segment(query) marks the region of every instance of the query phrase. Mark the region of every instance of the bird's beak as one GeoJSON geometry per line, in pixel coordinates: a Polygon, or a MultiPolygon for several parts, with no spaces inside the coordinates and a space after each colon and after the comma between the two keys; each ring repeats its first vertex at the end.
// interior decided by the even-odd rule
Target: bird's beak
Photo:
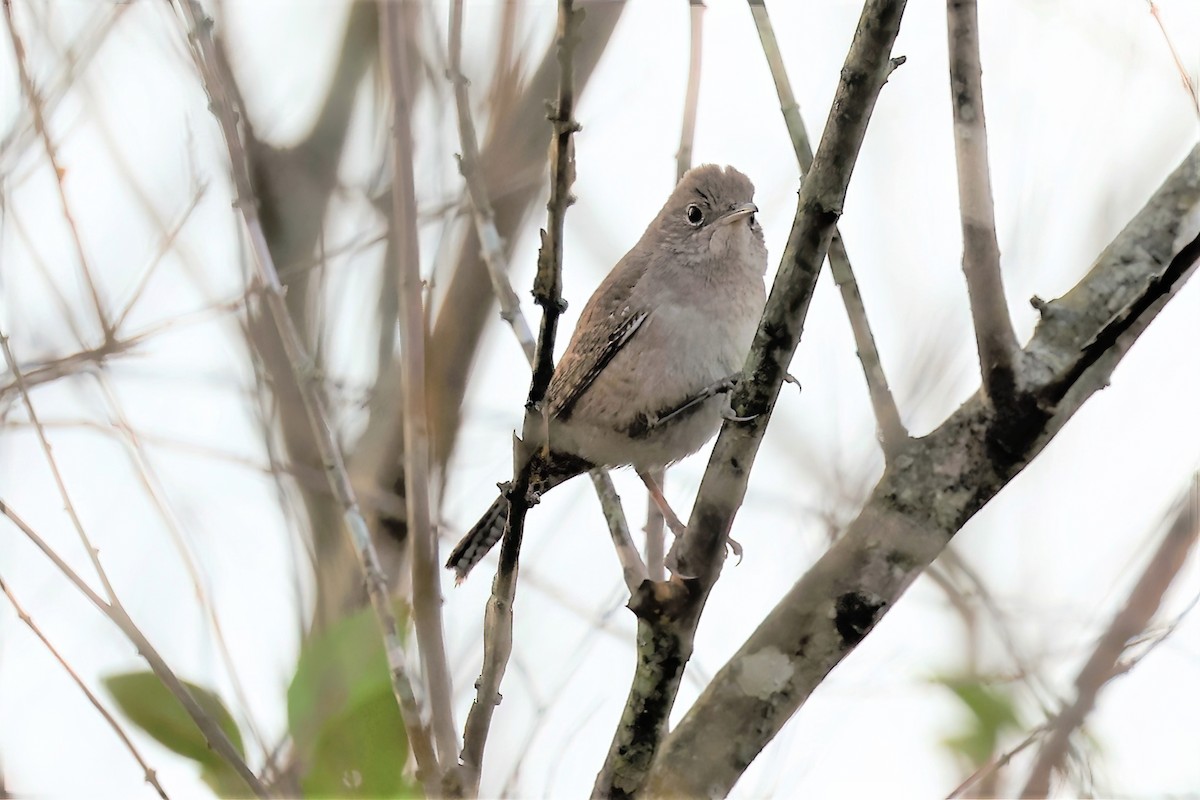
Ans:
{"type": "Polygon", "coordinates": [[[717,224],[729,224],[759,212],[757,206],[752,203],[744,203],[735,207],[717,220],[717,224]]]}

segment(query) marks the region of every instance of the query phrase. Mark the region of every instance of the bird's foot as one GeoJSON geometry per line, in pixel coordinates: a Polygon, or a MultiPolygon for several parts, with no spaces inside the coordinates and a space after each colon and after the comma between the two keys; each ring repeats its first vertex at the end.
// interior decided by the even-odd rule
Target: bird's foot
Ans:
{"type": "Polygon", "coordinates": [[[727,537],[726,542],[726,546],[732,554],[737,557],[737,565],[740,565],[743,559],[744,550],[741,544],[736,540],[731,537],[727,537]]]}

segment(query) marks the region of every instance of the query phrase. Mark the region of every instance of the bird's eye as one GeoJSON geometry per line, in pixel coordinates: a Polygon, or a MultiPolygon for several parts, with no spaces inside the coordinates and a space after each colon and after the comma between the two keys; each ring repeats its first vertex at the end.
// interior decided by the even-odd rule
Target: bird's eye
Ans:
{"type": "Polygon", "coordinates": [[[695,204],[689,204],[686,209],[686,217],[689,223],[694,226],[700,226],[704,221],[704,214],[701,208],[695,204]]]}

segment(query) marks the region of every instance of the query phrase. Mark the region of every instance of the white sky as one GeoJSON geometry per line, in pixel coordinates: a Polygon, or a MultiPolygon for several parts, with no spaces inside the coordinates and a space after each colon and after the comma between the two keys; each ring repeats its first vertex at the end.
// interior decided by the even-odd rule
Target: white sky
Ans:
{"type": "MultiPolygon", "coordinates": [[[[1143,0],[983,0],[984,77],[1000,243],[1009,303],[1022,339],[1036,320],[1027,298],[1062,294],[1197,140],[1197,116],[1161,34],[1143,0]]],[[[1169,305],[1099,393],[1031,466],[957,536],[954,546],[989,581],[1027,658],[1040,662],[1059,697],[1145,563],[1162,513],[1200,462],[1199,290],[1192,281],[1169,305]]],[[[203,269],[199,286],[177,253],[168,255],[126,326],[136,332],[243,291],[222,145],[172,19],[158,3],[134,3],[88,71],[50,119],[81,236],[110,308],[124,303],[161,235],[146,206],[171,220],[189,203],[193,173],[209,186],[179,245],[203,269]],[[122,171],[128,168],[147,199],[140,202],[122,171]]],[[[915,434],[930,431],[978,385],[960,259],[942,3],[911,1],[895,52],[909,58],[885,86],[853,178],[841,226],[903,417],[915,434]]],[[[589,486],[577,481],[549,495],[530,518],[517,611],[516,648],[489,746],[484,788],[498,793],[523,753],[519,791],[530,796],[577,796],[589,790],[619,715],[632,669],[632,618],[589,486]],[[556,699],[535,731],[535,704],[556,699]]],[[[698,636],[694,674],[711,675],[825,546],[824,512],[843,520],[880,472],[867,396],[837,291],[822,277],[793,369],[804,391],[786,386],[733,532],[747,555],[718,582],[698,636]]],[[[965,668],[961,625],[933,583],[921,578],[866,642],[833,673],[736,786],[735,795],[943,797],[964,775],[941,744],[963,721],[952,696],[929,679],[965,668]]],[[[579,107],[577,198],[567,221],[566,332],[601,276],[639,236],[671,188],[687,60],[687,3],[632,2],[579,107]]],[[[270,479],[251,465],[151,443],[147,448],[174,517],[201,564],[251,703],[247,713],[274,739],[285,727],[284,693],[298,647],[294,544],[270,479]]],[[[164,517],[154,509],[119,438],[74,425],[52,428],[54,450],[74,501],[132,615],[182,676],[233,695],[164,517]]],[[[0,601],[0,760],[9,789],[23,796],[151,797],[133,761],[8,606],[0,601]]],[[[111,388],[137,431],[265,464],[244,391],[253,381],[230,319],[174,326],[111,367],[111,388]]],[[[1142,797],[1200,791],[1200,622],[1190,616],[1154,654],[1104,692],[1089,727],[1101,746],[1100,790],[1142,797]]],[[[709,0],[695,161],[731,162],[754,179],[771,258],[780,255],[794,209],[797,172],[748,10],[737,0],[709,0]]],[[[6,207],[0,234],[0,324],[23,363],[72,352],[77,341],[35,264],[41,258],[90,343],[97,331],[42,151],[36,142],[2,163],[6,207]]],[[[258,132],[281,144],[296,140],[308,124],[340,35],[341,3],[226,0],[236,65],[258,132]]],[[[519,422],[528,374],[512,336],[495,319],[476,367],[442,513],[448,540],[471,524],[511,465],[509,433],[519,422]]],[[[0,526],[0,574],[86,680],[141,666],[130,648],[11,526],[0,526]]],[[[819,135],[860,3],[775,1],[769,7],[811,136],[819,135]]],[[[0,495],[81,571],[86,565],[34,436],[27,426],[6,428],[0,451],[0,495]]],[[[360,386],[374,349],[355,322],[372,302],[375,251],[330,262],[331,374],[360,386]]],[[[478,666],[487,567],[457,590],[446,576],[446,625],[461,726],[478,666]]],[[[59,49],[88,28],[96,5],[59,0],[35,7],[55,33],[51,49],[24,7],[16,14],[38,82],[56,75],[59,49]]],[[[427,208],[457,195],[453,119],[423,108],[417,193],[427,208]]],[[[381,136],[359,121],[327,239],[340,243],[364,234],[363,192],[381,136]]],[[[81,376],[35,390],[38,414],[54,423],[112,419],[99,383],[81,376]]],[[[1188,0],[1161,0],[1162,18],[1194,83],[1200,78],[1200,6],[1188,0]]],[[[174,798],[205,792],[192,767],[141,736],[138,741],[174,798]]],[[[0,131],[6,133],[21,108],[11,51],[4,36],[0,54],[0,131]]],[[[667,492],[677,508],[689,509],[708,451],[672,470],[667,492]]],[[[1159,616],[1169,621],[1200,593],[1200,570],[1193,556],[1159,616]]],[[[512,278],[522,296],[534,269],[536,230],[519,239],[512,278]]],[[[471,1],[467,35],[484,49],[497,3],[471,1]]],[[[534,2],[527,34],[531,53],[548,39],[554,3],[534,2]]],[[[1012,675],[1014,663],[990,634],[982,671],[1012,675]]],[[[643,512],[635,477],[615,474],[635,527],[643,512]]],[[[360,393],[349,389],[339,415],[346,432],[361,429],[360,393]]],[[[431,223],[421,241],[427,272],[448,246],[431,223]]],[[[490,55],[479,48],[465,66],[482,88],[490,55]]],[[[698,681],[686,679],[676,715],[696,696],[698,681]]],[[[445,3],[436,3],[429,23],[445,31],[445,3]]],[[[1031,704],[1022,718],[1030,729],[1043,719],[1031,704]]],[[[24,409],[9,406],[6,420],[24,422],[24,409]]]]}

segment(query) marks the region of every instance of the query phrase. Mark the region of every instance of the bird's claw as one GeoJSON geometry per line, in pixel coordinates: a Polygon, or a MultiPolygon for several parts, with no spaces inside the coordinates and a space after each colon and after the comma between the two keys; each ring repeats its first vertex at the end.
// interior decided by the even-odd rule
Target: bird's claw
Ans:
{"type": "Polygon", "coordinates": [[[760,415],[755,414],[744,416],[739,416],[730,407],[723,407],[721,410],[721,417],[727,421],[739,423],[743,423],[752,421],[760,415]]]}
{"type": "Polygon", "coordinates": [[[726,544],[732,554],[738,558],[736,566],[742,563],[744,551],[742,545],[731,537],[727,537],[726,544]]]}

